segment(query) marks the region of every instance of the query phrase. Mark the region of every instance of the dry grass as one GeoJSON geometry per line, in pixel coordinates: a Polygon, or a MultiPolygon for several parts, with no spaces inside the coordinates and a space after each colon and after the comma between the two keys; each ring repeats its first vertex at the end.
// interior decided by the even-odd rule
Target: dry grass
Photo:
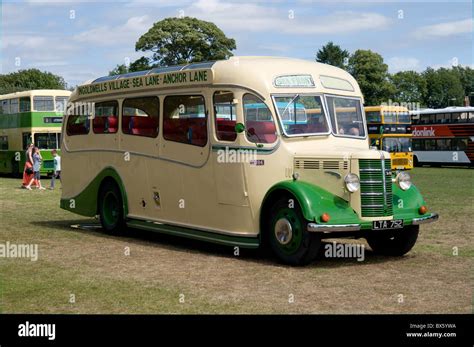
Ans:
{"type": "Polygon", "coordinates": [[[95,222],[58,209],[59,191],[29,192],[15,188],[20,182],[9,178],[0,178],[0,204],[1,211],[0,242],[39,244],[39,259],[36,263],[25,259],[0,259],[0,308],[1,312],[52,313],[472,313],[472,260],[474,249],[469,231],[472,224],[472,170],[458,169],[417,169],[413,175],[432,209],[441,213],[441,219],[438,223],[423,226],[418,243],[407,256],[395,259],[375,256],[368,250],[363,263],[353,259],[326,259],[322,257],[312,265],[302,268],[293,268],[280,265],[257,251],[242,250],[239,257],[234,257],[232,248],[213,245],[135,230],[132,237],[110,237],[95,229],[72,229],[71,224],[95,222]],[[452,247],[459,247],[459,256],[453,256],[452,247]],[[74,294],[77,302],[69,303],[70,294],[74,294]],[[130,248],[130,255],[125,254],[126,247],[130,248]]]}

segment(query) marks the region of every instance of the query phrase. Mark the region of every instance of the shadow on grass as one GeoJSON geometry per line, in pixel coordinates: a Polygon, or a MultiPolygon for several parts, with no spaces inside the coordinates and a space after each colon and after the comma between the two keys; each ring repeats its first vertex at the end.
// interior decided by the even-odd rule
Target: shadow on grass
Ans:
{"type": "MultiPolygon", "coordinates": [[[[108,239],[125,239],[129,242],[141,245],[163,248],[174,251],[189,253],[217,256],[230,259],[236,257],[234,254],[234,247],[230,246],[222,245],[162,233],[143,230],[139,229],[129,228],[124,235],[118,236],[108,234],[103,231],[99,222],[94,219],[86,220],[75,220],[41,221],[32,222],[35,226],[39,226],[60,231],[66,231],[108,239]]],[[[359,261],[354,256],[353,258],[333,257],[329,258],[325,257],[325,246],[335,242],[322,241],[321,246],[315,261],[303,268],[333,268],[374,264],[398,261],[404,261],[405,257],[388,257],[376,255],[367,246],[364,250],[364,261],[359,261]]],[[[250,249],[240,248],[238,257],[240,261],[254,263],[269,266],[288,266],[278,262],[278,261],[268,249],[250,249]]],[[[335,241],[337,244],[343,243],[335,241]]]]}

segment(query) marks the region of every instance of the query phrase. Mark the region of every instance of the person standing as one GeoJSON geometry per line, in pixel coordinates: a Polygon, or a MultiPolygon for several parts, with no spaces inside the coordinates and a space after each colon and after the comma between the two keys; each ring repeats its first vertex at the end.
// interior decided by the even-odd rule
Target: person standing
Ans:
{"type": "Polygon", "coordinates": [[[25,162],[23,174],[22,188],[26,188],[26,187],[29,183],[33,177],[33,157],[32,159],[34,144],[30,143],[27,148],[26,152],[25,153],[25,162]]]}
{"type": "Polygon", "coordinates": [[[61,183],[61,176],[60,178],[61,172],[61,158],[58,154],[56,149],[53,149],[51,152],[53,156],[54,166],[54,171],[51,179],[50,188],[48,189],[54,190],[55,183],[55,179],[59,179],[61,183]]]}
{"type": "Polygon", "coordinates": [[[38,147],[34,147],[32,158],[33,160],[33,172],[34,176],[26,187],[26,189],[31,190],[31,185],[32,185],[34,181],[40,190],[45,190],[45,188],[41,186],[40,175],[40,171],[42,159],[40,152],[38,147]]]}

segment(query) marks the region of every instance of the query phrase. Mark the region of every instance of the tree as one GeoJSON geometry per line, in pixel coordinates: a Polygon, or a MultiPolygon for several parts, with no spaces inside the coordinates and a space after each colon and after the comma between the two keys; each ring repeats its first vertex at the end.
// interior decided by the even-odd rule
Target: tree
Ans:
{"type": "Polygon", "coordinates": [[[464,90],[464,95],[472,97],[471,93],[474,93],[474,69],[471,68],[467,66],[464,67],[460,65],[459,66],[453,67],[454,72],[458,75],[458,79],[459,78],[464,90]]]}
{"type": "Polygon", "coordinates": [[[124,64],[118,64],[113,70],[109,71],[109,76],[125,74],[129,72],[129,67],[128,67],[124,64]]]}
{"type": "Polygon", "coordinates": [[[420,74],[415,71],[401,71],[397,73],[390,76],[390,80],[394,87],[394,93],[392,97],[393,101],[400,103],[422,103],[426,95],[427,90],[427,86],[425,78],[420,74]]]}
{"type": "Polygon", "coordinates": [[[317,51],[316,56],[316,61],[322,63],[332,65],[341,68],[345,69],[346,67],[345,60],[349,58],[350,54],[347,50],[342,50],[340,46],[336,45],[332,42],[328,42],[327,44],[317,51]]]}
{"type": "Polygon", "coordinates": [[[43,72],[37,69],[28,69],[26,70],[21,70],[0,76],[0,94],[5,94],[20,91],[38,89],[66,89],[67,85],[63,78],[63,77],[55,75],[49,72],[43,72]]]}
{"type": "Polygon", "coordinates": [[[140,37],[135,46],[136,51],[148,52],[152,53],[149,63],[154,65],[163,66],[176,65],[195,62],[226,59],[233,55],[231,51],[236,49],[236,44],[234,39],[228,38],[225,35],[215,24],[189,17],[181,18],[167,18],[154,24],[145,34],[140,37]]]}
{"type": "Polygon", "coordinates": [[[109,76],[122,74],[139,71],[148,70],[157,66],[154,66],[150,65],[149,59],[143,56],[142,57],[133,62],[128,66],[124,64],[120,64],[116,66],[113,70],[109,72],[109,76]]]}
{"type": "Polygon", "coordinates": [[[357,81],[363,93],[366,105],[379,105],[384,101],[388,100],[390,96],[394,94],[394,88],[388,79],[388,66],[383,61],[383,56],[369,50],[357,50],[349,59],[348,71],[352,74],[357,81]]]}
{"type": "Polygon", "coordinates": [[[427,91],[425,99],[425,104],[431,108],[442,108],[455,105],[459,106],[463,104],[464,94],[464,89],[459,76],[458,72],[452,69],[441,68],[437,70],[428,67],[423,73],[424,78],[426,79],[427,87],[427,91]]]}

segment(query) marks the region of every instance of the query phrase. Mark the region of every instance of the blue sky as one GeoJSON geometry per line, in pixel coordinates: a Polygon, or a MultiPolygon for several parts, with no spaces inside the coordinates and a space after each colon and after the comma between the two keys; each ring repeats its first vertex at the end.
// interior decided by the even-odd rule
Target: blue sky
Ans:
{"type": "Polygon", "coordinates": [[[256,55],[287,56],[313,60],[317,50],[329,40],[352,52],[358,49],[370,49],[382,54],[391,72],[403,70],[424,70],[427,66],[438,67],[457,64],[473,66],[473,10],[471,1],[420,1],[416,2],[400,1],[302,1],[186,0],[79,1],[64,0],[60,1],[3,1],[1,8],[1,39],[0,73],[7,73],[21,69],[37,68],[55,73],[64,77],[71,87],[87,80],[105,75],[118,64],[133,60],[144,54],[134,50],[136,40],[149,29],[153,23],[167,17],[190,16],[214,22],[230,37],[234,38],[238,44],[234,55],[256,55]]]}

